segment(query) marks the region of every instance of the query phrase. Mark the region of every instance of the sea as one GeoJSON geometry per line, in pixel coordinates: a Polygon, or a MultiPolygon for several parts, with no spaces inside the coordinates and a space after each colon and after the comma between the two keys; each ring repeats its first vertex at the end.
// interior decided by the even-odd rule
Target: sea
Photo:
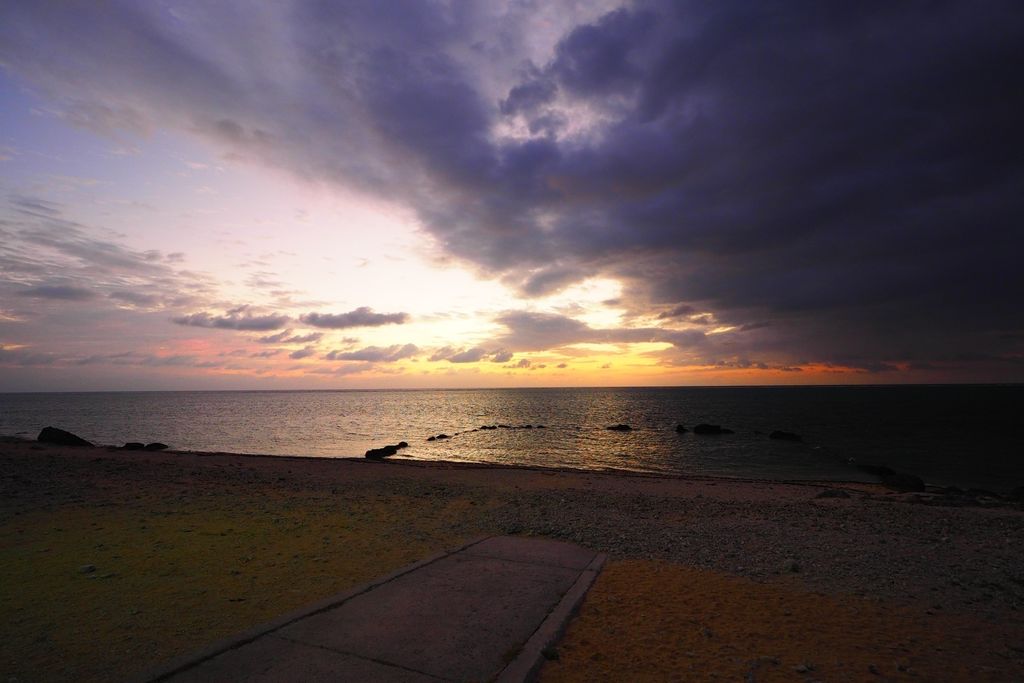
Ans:
{"type": "Polygon", "coordinates": [[[45,425],[68,430],[98,444],[160,441],[178,450],[320,457],[361,457],[367,449],[405,441],[410,445],[397,458],[672,474],[784,480],[877,481],[858,465],[881,465],[920,476],[930,484],[1004,492],[1024,484],[1024,385],[612,388],[329,391],[260,391],[29,393],[0,394],[0,435],[34,438],[45,425]],[[691,429],[702,422],[733,430],[732,434],[698,435],[691,429]],[[799,443],[768,438],[774,429],[800,434],[799,443]],[[607,430],[607,426],[629,424],[631,431],[607,430]],[[451,438],[427,440],[442,433],[451,438]],[[676,432],[679,423],[689,431],[676,432]]]}

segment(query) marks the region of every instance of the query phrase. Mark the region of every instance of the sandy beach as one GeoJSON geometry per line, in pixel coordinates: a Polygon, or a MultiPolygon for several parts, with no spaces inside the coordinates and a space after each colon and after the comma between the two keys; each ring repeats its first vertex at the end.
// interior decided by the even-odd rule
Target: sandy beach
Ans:
{"type": "Polygon", "coordinates": [[[204,454],[59,447],[11,440],[0,444],[0,608],[6,616],[0,647],[3,680],[116,680],[480,534],[534,535],[567,540],[610,554],[610,561],[542,675],[542,680],[1021,680],[1024,676],[1024,512],[1019,504],[981,499],[968,504],[933,494],[898,494],[870,484],[785,483],[428,463],[204,454]]]}

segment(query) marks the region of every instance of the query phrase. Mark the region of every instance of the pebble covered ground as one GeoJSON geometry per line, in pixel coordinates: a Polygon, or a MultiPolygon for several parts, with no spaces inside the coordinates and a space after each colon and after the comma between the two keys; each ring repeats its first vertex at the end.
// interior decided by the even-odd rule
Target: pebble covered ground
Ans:
{"type": "Polygon", "coordinates": [[[611,561],[543,676],[581,680],[684,676],[755,680],[844,679],[821,671],[848,671],[848,681],[873,677],[914,676],[929,670],[923,657],[944,661],[914,627],[952,638],[961,631],[984,635],[992,645],[977,648],[972,640],[949,639],[944,649],[967,667],[947,670],[995,680],[1024,679],[1024,512],[1016,505],[949,507],[928,498],[860,484],[842,486],[847,497],[819,497],[837,486],[672,478],[454,465],[253,457],[60,448],[0,442],[0,611],[11,616],[0,633],[0,672],[5,680],[103,680],[128,676],[172,657],[480,534],[529,534],[569,540],[609,553],[611,561]],[[728,633],[732,650],[691,638],[713,604],[699,597],[704,590],[718,593],[717,632],[728,633]],[[774,649],[749,634],[787,623],[772,616],[781,608],[808,626],[774,649]],[[832,643],[889,653],[792,662],[832,643]],[[852,606],[868,619],[838,616],[852,606]]]}

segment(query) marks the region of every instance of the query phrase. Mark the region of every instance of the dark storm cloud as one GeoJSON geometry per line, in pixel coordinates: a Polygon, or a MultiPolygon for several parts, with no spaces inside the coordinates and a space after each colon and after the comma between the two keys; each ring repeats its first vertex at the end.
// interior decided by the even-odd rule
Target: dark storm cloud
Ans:
{"type": "Polygon", "coordinates": [[[311,312],[301,316],[300,321],[315,327],[331,329],[340,329],[381,326],[391,324],[402,324],[408,321],[408,314],[403,312],[395,313],[377,313],[368,307],[360,307],[355,310],[340,314],[330,314],[311,312]]]}
{"type": "Polygon", "coordinates": [[[508,329],[494,341],[513,351],[540,351],[574,344],[587,343],[627,344],[634,343],[667,343],[679,348],[692,349],[706,345],[708,338],[703,331],[695,330],[674,330],[657,327],[645,328],[595,328],[572,318],[555,314],[518,311],[510,311],[499,316],[494,320],[508,329]]]}
{"type": "Polygon", "coordinates": [[[172,321],[178,325],[208,328],[248,331],[265,331],[277,329],[285,326],[289,320],[287,316],[276,314],[253,314],[244,306],[231,310],[221,315],[217,315],[206,312],[199,312],[173,318],[172,321]]]}
{"type": "MultiPolygon", "coordinates": [[[[302,176],[337,183],[411,206],[441,250],[536,297],[589,276],[623,280],[632,314],[657,316],[688,305],[742,331],[713,339],[731,359],[786,354],[792,359],[873,367],[898,359],[920,363],[982,348],[997,359],[1020,354],[1023,322],[1024,271],[1017,262],[1024,236],[1019,226],[1024,190],[1021,69],[1024,64],[1024,8],[1012,1],[928,3],[698,2],[635,2],[599,17],[565,10],[560,34],[542,53],[529,47],[532,5],[478,3],[302,3],[250,12],[248,4],[180,5],[171,16],[154,6],[111,3],[96,11],[73,4],[5,3],[0,18],[0,61],[45,90],[83,125],[115,133],[166,125],[191,130],[238,157],[291,169],[302,176]]],[[[569,321],[537,321],[519,340],[527,346],[594,335],[569,321]]],[[[22,205],[19,209],[42,217],[55,207],[22,205]]],[[[323,322],[345,316],[310,314],[323,322]]]]}

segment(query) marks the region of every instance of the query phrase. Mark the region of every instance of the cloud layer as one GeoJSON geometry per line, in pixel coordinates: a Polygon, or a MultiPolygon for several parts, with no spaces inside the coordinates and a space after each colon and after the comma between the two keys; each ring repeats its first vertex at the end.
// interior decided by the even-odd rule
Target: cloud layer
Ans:
{"type": "MultiPolygon", "coordinates": [[[[1021,68],[1024,64],[1024,11],[1016,1],[845,4],[651,1],[567,4],[555,13],[524,3],[183,3],[170,13],[156,5],[111,2],[99,7],[6,2],[0,14],[0,62],[49,95],[69,121],[110,135],[170,127],[200,136],[222,152],[402,204],[414,211],[439,251],[517,288],[526,297],[542,297],[588,277],[603,276],[625,283],[623,302],[637,329],[601,331],[569,318],[504,316],[507,333],[494,346],[455,350],[446,358],[454,363],[574,341],[660,341],[700,351],[708,362],[819,362],[878,369],[893,361],[969,363],[972,357],[1018,369],[1024,320],[1024,271],[1018,262],[1024,239],[1019,225],[1024,195],[1021,68]],[[714,323],[733,330],[716,337],[689,328],[714,323]]],[[[316,328],[337,329],[405,323],[407,315],[360,308],[344,314],[308,313],[299,320],[316,328]]],[[[197,313],[175,319],[182,325],[275,331],[288,323],[282,316],[197,313]]],[[[137,258],[42,231],[35,243],[99,262],[142,268],[137,258]]],[[[75,282],[40,282],[20,292],[27,297],[87,296],[75,282]]],[[[54,220],[55,207],[23,197],[17,208],[34,221],[54,220]]]]}

